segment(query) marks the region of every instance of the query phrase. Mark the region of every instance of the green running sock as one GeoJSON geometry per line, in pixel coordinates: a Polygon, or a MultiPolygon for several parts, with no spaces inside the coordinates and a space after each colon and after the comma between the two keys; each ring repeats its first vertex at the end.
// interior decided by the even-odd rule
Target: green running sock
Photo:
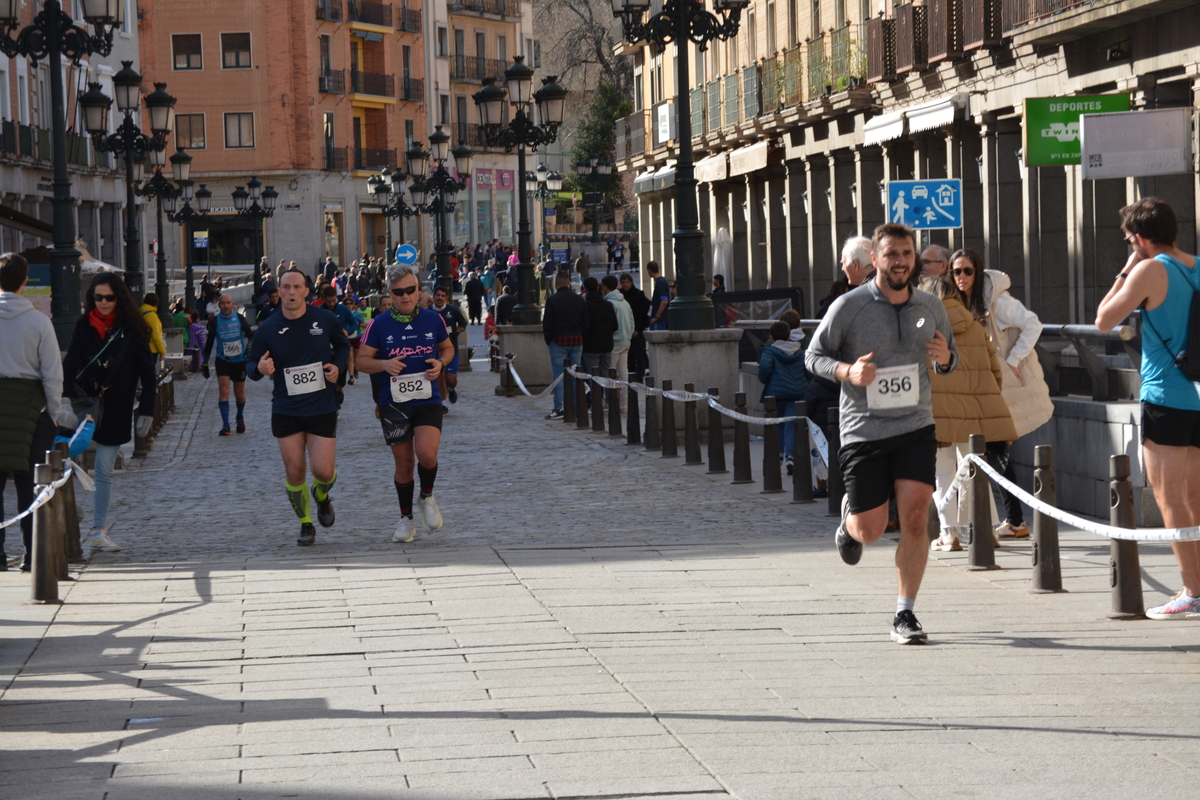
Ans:
{"type": "Polygon", "coordinates": [[[323,502],[328,499],[329,493],[336,483],[337,477],[336,469],[328,483],[314,479],[313,484],[314,491],[316,498],[319,502],[323,502]]]}
{"type": "Polygon", "coordinates": [[[301,523],[311,523],[312,521],[310,514],[309,499],[306,483],[298,486],[294,486],[290,484],[285,484],[288,498],[294,512],[301,523]]]}

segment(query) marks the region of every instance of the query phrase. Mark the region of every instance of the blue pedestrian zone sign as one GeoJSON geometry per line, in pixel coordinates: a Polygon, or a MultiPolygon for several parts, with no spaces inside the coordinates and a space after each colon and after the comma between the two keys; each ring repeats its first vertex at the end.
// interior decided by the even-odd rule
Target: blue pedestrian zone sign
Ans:
{"type": "Polygon", "coordinates": [[[933,180],[893,181],[888,182],[888,218],[891,222],[904,224],[914,229],[946,229],[962,227],[962,185],[960,179],[935,179],[933,180]]]}
{"type": "Polygon", "coordinates": [[[403,244],[397,248],[395,255],[396,262],[401,265],[408,266],[414,265],[417,260],[417,250],[412,244],[403,244]]]}

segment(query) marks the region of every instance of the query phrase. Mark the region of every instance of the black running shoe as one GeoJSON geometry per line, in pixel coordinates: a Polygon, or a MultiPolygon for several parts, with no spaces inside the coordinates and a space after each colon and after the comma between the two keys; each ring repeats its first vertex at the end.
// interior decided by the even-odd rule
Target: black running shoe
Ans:
{"type": "Polygon", "coordinates": [[[246,426],[244,420],[240,419],[236,421],[236,425],[235,429],[238,434],[242,434],[246,432],[246,426]]]}
{"type": "Polygon", "coordinates": [[[846,564],[851,565],[857,564],[861,558],[863,550],[863,544],[849,535],[846,525],[848,514],[848,495],[844,495],[842,502],[842,518],[835,535],[835,542],[839,555],[846,564]]]}
{"type": "Polygon", "coordinates": [[[457,402],[458,396],[456,390],[450,389],[448,393],[449,401],[453,404],[457,402]]]}
{"type": "Polygon", "coordinates": [[[230,428],[224,426],[219,432],[218,436],[230,436],[231,432],[230,428]]]}
{"type": "Polygon", "coordinates": [[[890,636],[893,641],[899,644],[923,644],[927,642],[928,638],[912,610],[903,610],[895,615],[890,636]]]}
{"type": "Polygon", "coordinates": [[[311,522],[307,523],[302,523],[301,531],[297,540],[297,545],[302,546],[310,546],[315,544],[315,528],[311,522]]]}
{"type": "Polygon", "coordinates": [[[318,522],[325,528],[331,527],[335,521],[335,513],[332,504],[331,497],[327,497],[325,501],[321,501],[316,498],[315,486],[310,489],[314,501],[317,505],[317,512],[318,522]]]}

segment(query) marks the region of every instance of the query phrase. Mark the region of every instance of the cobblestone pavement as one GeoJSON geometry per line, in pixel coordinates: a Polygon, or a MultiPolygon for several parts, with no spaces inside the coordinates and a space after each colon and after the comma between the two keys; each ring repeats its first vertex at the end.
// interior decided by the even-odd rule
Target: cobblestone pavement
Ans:
{"type": "MultiPolygon", "coordinates": [[[[56,608],[21,606],[29,577],[0,573],[6,639],[0,717],[0,798],[421,798],[1168,798],[1193,797],[1200,782],[1199,625],[1108,620],[1107,543],[1089,535],[1063,531],[1067,594],[1028,595],[1029,544],[1005,542],[996,573],[967,573],[964,553],[939,554],[930,564],[916,611],[932,636],[927,647],[898,648],[887,639],[895,589],[891,541],[872,546],[858,567],[845,567],[834,553],[824,506],[798,506],[761,491],[604,436],[543,419],[546,401],[494,397],[495,375],[464,373],[460,400],[446,420],[437,491],[447,526],[406,546],[389,542],[396,511],[391,462],[371,411],[366,381],[349,388],[340,426],[335,528],[319,529],[316,547],[298,548],[269,417],[267,385],[249,383],[248,434],[219,439],[215,380],[180,382],[177,411],[148,458],[118,476],[110,529],[123,551],[94,556],[56,608]]],[[[1141,547],[1147,605],[1179,581],[1168,547],[1141,547]]]]}

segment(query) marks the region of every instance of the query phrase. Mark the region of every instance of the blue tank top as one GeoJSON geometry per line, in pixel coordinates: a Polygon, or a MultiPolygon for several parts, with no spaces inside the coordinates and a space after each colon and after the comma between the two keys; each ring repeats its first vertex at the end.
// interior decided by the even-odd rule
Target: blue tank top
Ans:
{"type": "Polygon", "coordinates": [[[230,363],[240,363],[244,361],[246,356],[247,344],[244,338],[241,319],[236,312],[229,315],[218,314],[216,318],[216,340],[217,358],[230,363]]]}
{"type": "Polygon", "coordinates": [[[1189,381],[1174,362],[1175,354],[1185,347],[1194,290],[1200,290],[1200,259],[1190,268],[1169,256],[1162,254],[1155,257],[1165,267],[1168,277],[1168,290],[1164,303],[1152,310],[1143,310],[1141,381],[1140,400],[1181,410],[1200,410],[1200,384],[1189,381]]]}

